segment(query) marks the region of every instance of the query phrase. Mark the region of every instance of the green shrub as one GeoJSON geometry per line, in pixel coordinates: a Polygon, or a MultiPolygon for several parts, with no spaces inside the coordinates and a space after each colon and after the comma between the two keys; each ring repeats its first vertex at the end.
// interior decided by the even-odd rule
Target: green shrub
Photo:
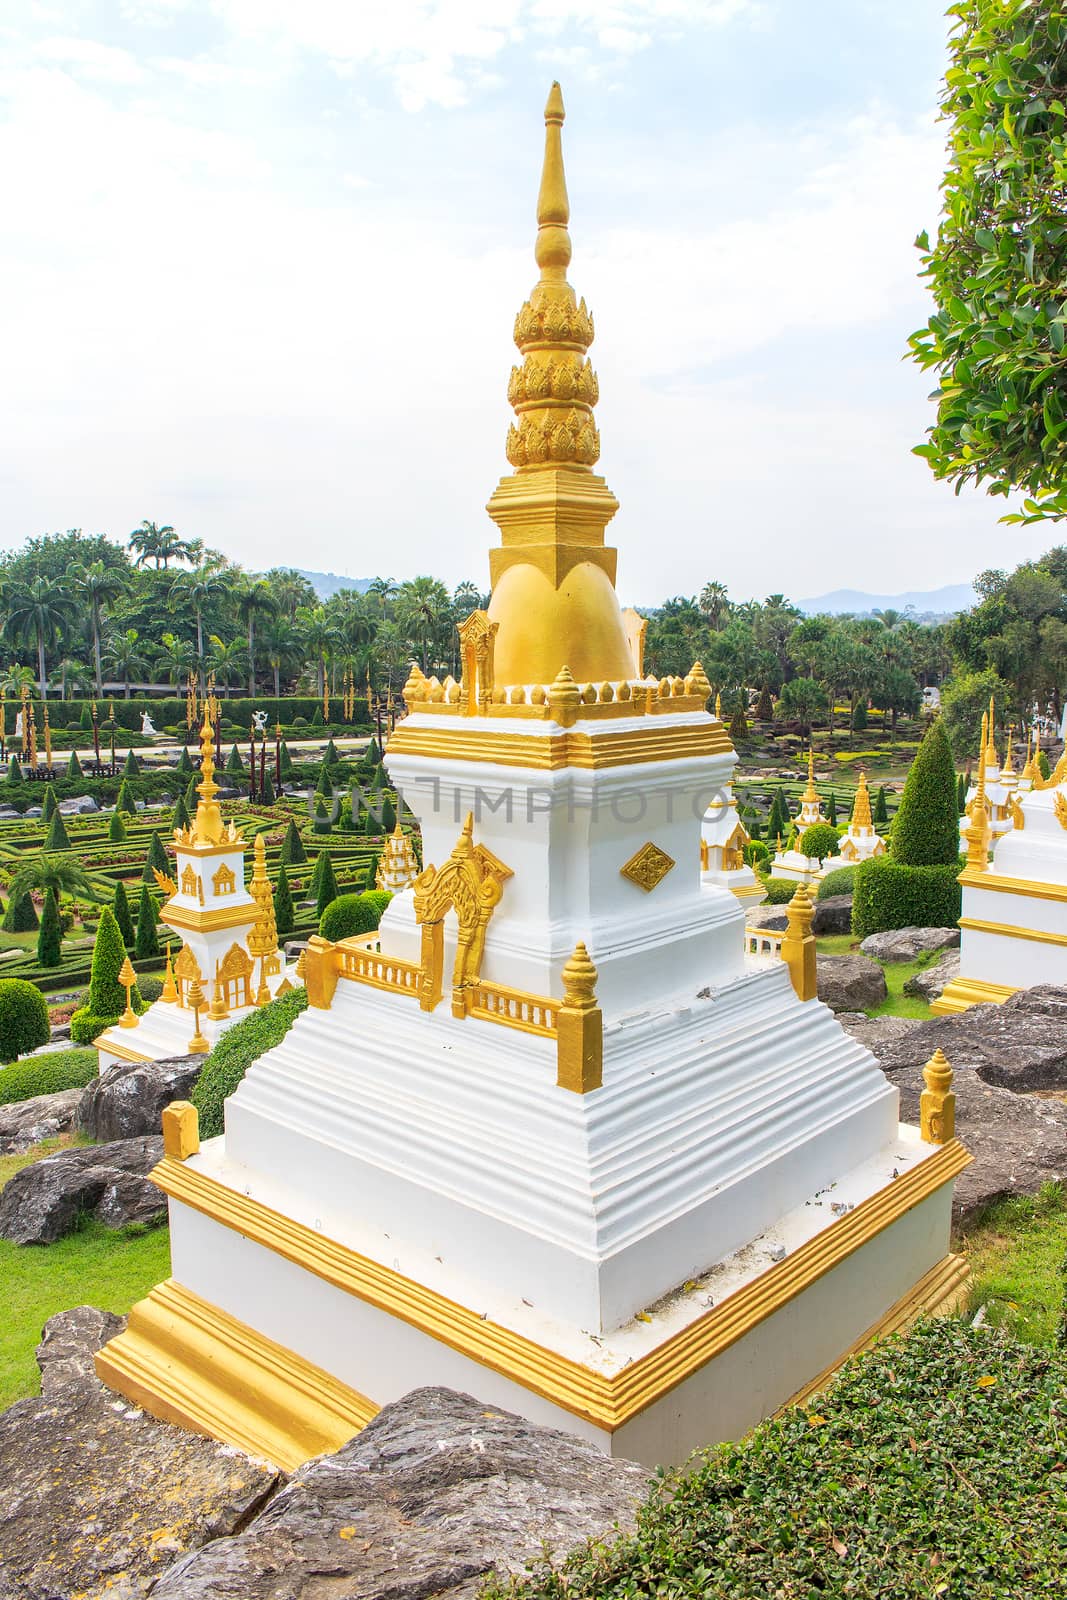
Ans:
{"type": "Polygon", "coordinates": [[[967,787],[968,789],[967,776],[964,772],[959,772],[957,779],[957,807],[958,815],[962,817],[965,813],[967,787]]]}
{"type": "MultiPolygon", "coordinates": [[[[90,980],[85,1009],[99,1017],[117,1017],[124,1012],[126,1003],[126,990],[117,977],[126,955],[125,943],[114,912],[106,906],[102,911],[94,944],[90,980]]],[[[138,1015],[146,1008],[135,983],[131,993],[131,1006],[138,1015]]]]}
{"type": "Polygon", "coordinates": [[[295,715],[291,720],[290,726],[295,727],[304,727],[308,726],[307,718],[301,715],[295,715]]]}
{"type": "Polygon", "coordinates": [[[280,862],[284,864],[299,864],[306,863],[308,856],[295,820],[290,817],[279,853],[280,862]]]}
{"type": "Polygon", "coordinates": [[[385,910],[393,897],[390,891],[371,888],[363,892],[362,898],[376,909],[378,921],[377,926],[385,910]]]}
{"type": "Polygon", "coordinates": [[[381,831],[383,835],[392,834],[395,830],[397,819],[396,809],[390,795],[386,794],[383,799],[381,809],[381,831]]]}
{"type": "Polygon", "coordinates": [[[163,982],[159,977],[148,975],[139,975],[138,980],[138,988],[146,1007],[158,1000],[162,996],[163,982]]]}
{"type": "MultiPolygon", "coordinates": [[[[55,808],[50,821],[49,829],[44,848],[47,852],[69,850],[71,846],[62,814],[55,808]]],[[[53,807],[55,803],[53,795],[53,807]]]]}
{"type": "Polygon", "coordinates": [[[176,771],[184,776],[194,773],[194,768],[187,748],[184,744],[176,764],[176,771]]]}
{"type": "Polygon", "coordinates": [[[336,766],[339,762],[339,758],[332,735],[327,745],[324,757],[324,762],[330,766],[336,766]]]}
{"type": "Polygon", "coordinates": [[[736,744],[747,740],[749,732],[747,721],[743,705],[739,704],[732,716],[729,726],[729,733],[731,741],[736,744]]]}
{"type": "Polygon", "coordinates": [[[127,947],[132,946],[134,942],[135,933],[124,882],[120,879],[116,882],[113,895],[112,910],[122,938],[127,947]]]}
{"type": "Polygon", "coordinates": [[[41,991],[33,984],[22,979],[0,979],[0,1060],[10,1062],[48,1042],[50,1035],[47,1004],[41,991]]]}
{"type": "Polygon", "coordinates": [[[961,904],[958,857],[950,864],[906,865],[886,856],[859,863],[854,870],[852,930],[860,938],[876,932],[911,926],[951,927],[959,920],[961,904]]]}
{"type": "Polygon", "coordinates": [[[270,771],[265,769],[260,787],[259,802],[264,805],[273,805],[277,798],[270,771]]]}
{"type": "Polygon", "coordinates": [[[173,812],[173,825],[175,829],[187,830],[191,824],[190,813],[184,795],[179,795],[173,812]]]}
{"type": "Polygon", "coordinates": [[[62,949],[62,924],[57,897],[54,889],[50,887],[46,893],[40,921],[36,950],[37,964],[44,969],[57,966],[61,963],[62,949]]]}
{"type": "Polygon", "coordinates": [[[828,822],[815,824],[805,829],[800,839],[799,847],[802,855],[822,861],[838,853],[838,836],[836,828],[828,822]]]}
{"type": "Polygon", "coordinates": [[[131,777],[136,777],[140,775],[141,769],[141,762],[132,748],[128,752],[124,767],[124,775],[131,777]]]}
{"type": "Polygon", "coordinates": [[[96,1050],[77,1048],[26,1057],[0,1069],[0,1105],[14,1104],[42,1095],[48,1095],[74,1088],[84,1087],[98,1075],[98,1056],[96,1050]]]}
{"type": "Polygon", "coordinates": [[[184,798],[187,809],[190,814],[195,813],[198,805],[198,796],[197,789],[200,779],[199,772],[194,772],[190,778],[186,788],[184,798]]]}
{"type": "Polygon", "coordinates": [[[868,725],[868,709],[866,701],[861,698],[856,701],[853,711],[851,725],[856,732],[866,729],[868,725]]]}
{"type": "Polygon", "coordinates": [[[200,1115],[200,1133],[202,1138],[214,1137],[224,1132],[224,1102],[237,1088],[250,1066],[263,1054],[281,1043],[298,1016],[307,1006],[307,991],[301,986],[237,1022],[225,1033],[207,1057],[190,1096],[200,1115]]]}
{"type": "Polygon", "coordinates": [[[333,797],[333,787],[327,762],[323,760],[318,770],[316,785],[316,794],[328,799],[333,797]]]}
{"type": "Polygon", "coordinates": [[[376,737],[372,736],[368,744],[364,759],[369,764],[378,765],[382,760],[382,753],[376,737]]]}
{"type": "Polygon", "coordinates": [[[274,908],[276,931],[279,938],[283,938],[292,932],[295,920],[292,898],[284,861],[280,866],[274,894],[274,908]]]}
{"type": "Polygon", "coordinates": [[[70,1049],[33,1057],[12,1063],[0,1070],[0,1105],[15,1104],[38,1096],[86,1086],[98,1073],[98,1053],[91,1049],[70,1049]]]}
{"type": "Polygon", "coordinates": [[[765,684],[761,690],[758,702],[754,713],[756,720],[769,722],[774,720],[774,703],[768,686],[765,684]]]}
{"type": "Polygon", "coordinates": [[[101,1033],[116,1024],[121,1013],[109,1015],[100,1015],[91,1011],[88,1005],[83,1005],[72,1013],[70,1021],[71,1038],[74,1045],[85,1046],[92,1044],[101,1033]]]}
{"type": "Polygon", "coordinates": [[[334,899],[326,908],[320,918],[319,933],[331,942],[375,931],[380,920],[381,912],[364,898],[364,894],[344,894],[334,899]]]}
{"type": "Polygon", "coordinates": [[[78,755],[76,750],[72,750],[67,765],[66,775],[68,779],[80,779],[83,775],[83,773],[78,755]]]}
{"type": "Polygon", "coordinates": [[[838,824],[838,815],[836,795],[832,790],[829,795],[826,814],[829,824],[836,828],[838,824]]]}
{"type": "Polygon", "coordinates": [[[1047,755],[1044,750],[1039,750],[1037,758],[1037,766],[1043,781],[1047,782],[1051,775],[1051,766],[1047,755]]]}
{"type": "Polygon", "coordinates": [[[127,834],[122,813],[117,810],[112,813],[109,823],[108,837],[110,843],[120,843],[126,840],[127,834]]]}
{"type": "Polygon", "coordinates": [[[8,771],[8,781],[13,784],[21,784],[23,780],[23,776],[20,763],[18,757],[14,756],[10,759],[8,771]]]}
{"type": "Polygon", "coordinates": [[[784,904],[790,902],[799,884],[793,880],[770,876],[764,880],[767,901],[772,904],[784,904]]]}
{"type": "Polygon", "coordinates": [[[872,811],[872,821],[876,828],[880,826],[885,826],[888,822],[887,800],[885,786],[880,785],[875,797],[875,801],[872,811]]]}
{"type": "Polygon", "coordinates": [[[322,726],[324,722],[323,714],[321,705],[316,705],[310,720],[312,726],[322,726]]]}
{"type": "Polygon", "coordinates": [[[852,894],[854,889],[855,866],[844,866],[829,872],[820,880],[816,897],[820,900],[839,895],[852,894]]]}
{"type": "Polygon", "coordinates": [[[116,811],[120,813],[124,812],[132,817],[136,815],[137,808],[132,789],[127,778],[123,777],[116,802],[116,811]]]}
{"type": "Polygon", "coordinates": [[[292,779],[294,772],[294,765],[287,745],[283,739],[280,748],[280,777],[283,782],[288,779],[292,779]]]}
{"type": "Polygon", "coordinates": [[[774,794],[767,822],[767,836],[772,845],[776,842],[779,836],[784,836],[790,824],[790,818],[787,805],[781,789],[777,789],[774,794]]]}
{"type": "Polygon", "coordinates": [[[959,816],[956,797],[956,776],[952,754],[944,724],[939,717],[930,724],[910,767],[892,829],[891,848],[894,861],[901,865],[920,866],[955,863],[959,850],[959,816]]]}
{"type": "Polygon", "coordinates": [[[313,876],[313,888],[316,904],[316,913],[320,918],[329,904],[338,897],[339,892],[331,857],[328,851],[322,850],[317,858],[313,876]]]}
{"type": "Polygon", "coordinates": [[[49,823],[57,811],[57,801],[53,785],[49,782],[46,786],[42,805],[41,824],[49,823]]]}
{"type": "Polygon", "coordinates": [[[154,868],[165,874],[170,872],[169,860],[158,832],[154,830],[150,835],[145,867],[142,876],[142,882],[149,885],[155,885],[154,868]]]}
{"type": "Polygon", "coordinates": [[[742,854],[746,864],[755,868],[760,871],[770,859],[771,853],[767,845],[760,840],[753,839],[744,845],[742,854]]]}
{"type": "Polygon", "coordinates": [[[245,772],[245,765],[235,742],[231,747],[229,754],[225,763],[225,771],[232,774],[245,772]]]}
{"type": "Polygon", "coordinates": [[[13,933],[35,931],[39,925],[38,915],[30,892],[24,890],[21,894],[11,897],[2,924],[3,931],[13,933]]]}
{"type": "Polygon", "coordinates": [[[138,960],[147,960],[159,955],[159,944],[157,934],[157,910],[155,901],[146,884],[142,884],[139,902],[134,953],[138,960]]]}

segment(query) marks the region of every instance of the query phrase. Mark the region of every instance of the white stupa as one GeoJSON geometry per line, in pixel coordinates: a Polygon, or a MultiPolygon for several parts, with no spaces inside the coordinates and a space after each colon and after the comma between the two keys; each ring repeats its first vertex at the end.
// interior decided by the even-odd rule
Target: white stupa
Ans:
{"type": "Polygon", "coordinates": [[[251,889],[245,889],[245,842],[232,823],[224,823],[216,796],[211,722],[205,718],[201,738],[202,762],[197,811],[188,829],[174,830],[174,879],[156,873],[168,896],[159,917],[183,942],[172,965],[169,948],[163,994],[130,1027],[120,1023],[104,1031],[95,1040],[101,1073],[117,1061],[150,1061],[207,1051],[232,1023],[294,984],[296,972],[287,970],[278,949],[271,888],[266,869],[263,836],[255,838],[255,862],[251,889]]]}
{"type": "MultiPolygon", "coordinates": [[[[742,904],[752,904],[764,899],[765,890],[751,865],[744,861],[744,848],[751,840],[739,814],[731,781],[727,782],[720,793],[714,796],[707,806],[701,825],[700,851],[701,883],[706,886],[729,889],[742,904]]],[[[715,716],[721,721],[717,699],[715,716]]]]}
{"type": "Polygon", "coordinates": [[[805,855],[799,847],[800,840],[806,829],[817,824],[827,824],[828,820],[822,811],[821,798],[815,785],[813,749],[809,748],[807,785],[801,798],[799,810],[790,831],[795,835],[796,843],[777,850],[772,859],[771,872],[773,876],[784,878],[808,885],[815,883],[829,870],[827,861],[805,855]]]}
{"type": "Polygon", "coordinates": [[[706,711],[709,683],[698,663],[685,678],[644,676],[615,592],[616,553],[603,537],[618,502],[593,466],[599,455],[591,317],[566,280],[571,251],[561,149],[562,99],[556,85],[549,98],[535,256],[542,274],[517,319],[508,474],[488,503],[503,540],[491,553],[492,603],[461,626],[462,682],[456,699],[439,697],[415,668],[385,757],[391,779],[421,822],[425,869],[387,908],[377,951],[358,941],[310,941],[305,966],[309,1005],[281,1044],[256,1061],[226,1105],[225,1135],[199,1146],[192,1107],[170,1108],[158,1184],[169,1195],[173,1277],[132,1310],[127,1329],[97,1356],[104,1380],[150,1410],[291,1464],[347,1438],[374,1410],[419,1385],[447,1384],[647,1463],[683,1461],[694,1446],[737,1435],[833,1367],[851,1347],[957,1291],[965,1269],[948,1249],[953,1177],[969,1159],[956,1142],[898,1124],[898,1098],[873,1059],[814,997],[814,950],[806,892],[795,899],[781,963],[747,965],[737,896],[700,880],[699,841],[707,796],[729,783],[736,758],[724,727],[706,711]]]}
{"type": "Polygon", "coordinates": [[[872,818],[870,799],[865,773],[861,771],[848,828],[839,843],[839,858],[842,864],[851,865],[885,854],[886,850],[885,842],[876,832],[872,818]]]}
{"type": "Polygon", "coordinates": [[[385,838],[375,873],[375,884],[378,889],[397,894],[410,887],[418,876],[419,868],[410,837],[404,833],[398,817],[393,833],[385,838]]]}

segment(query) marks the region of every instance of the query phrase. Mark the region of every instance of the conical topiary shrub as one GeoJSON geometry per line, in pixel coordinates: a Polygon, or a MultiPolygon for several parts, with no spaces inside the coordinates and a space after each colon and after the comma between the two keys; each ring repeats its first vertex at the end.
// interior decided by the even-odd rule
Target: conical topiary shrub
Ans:
{"type": "Polygon", "coordinates": [[[175,805],[173,816],[173,826],[175,830],[179,829],[186,830],[190,827],[190,813],[184,796],[180,795],[175,805]]]}
{"type": "MultiPolygon", "coordinates": [[[[94,945],[90,981],[86,1005],[74,1013],[71,1022],[71,1035],[75,1043],[89,1043],[125,1011],[126,992],[118,977],[126,956],[126,949],[113,912],[105,907],[102,912],[94,945]]],[[[131,1005],[136,1014],[141,1014],[145,1009],[145,1003],[135,983],[131,991],[131,1005]]]]}
{"type": "Polygon", "coordinates": [[[78,751],[71,751],[67,766],[66,775],[68,779],[79,779],[83,777],[83,772],[77,752],[78,751]]]}
{"type": "Polygon", "coordinates": [[[44,849],[49,852],[70,850],[71,846],[70,841],[62,814],[56,809],[52,816],[44,849]]]}
{"type": "Polygon", "coordinates": [[[235,742],[231,748],[225,764],[225,770],[232,774],[245,772],[245,763],[235,742]]]}
{"type": "Polygon", "coordinates": [[[321,834],[330,832],[332,828],[332,822],[330,813],[323,795],[316,794],[313,824],[314,832],[321,834]]]}
{"type": "Polygon", "coordinates": [[[266,805],[273,805],[276,801],[276,795],[270,772],[265,769],[260,787],[259,803],[266,805]]]}
{"type": "Polygon", "coordinates": [[[176,771],[184,775],[187,775],[193,772],[194,768],[187,748],[183,745],[178,759],[176,765],[176,771]]]}
{"type": "Polygon", "coordinates": [[[950,744],[942,719],[937,718],[930,724],[910,767],[892,829],[891,842],[892,857],[898,863],[915,866],[956,863],[959,853],[959,819],[956,777],[950,744]]]}
{"type": "Polygon", "coordinates": [[[294,765],[286,743],[282,741],[279,754],[279,763],[281,781],[291,780],[294,774],[294,765]]]}
{"type": "Polygon", "coordinates": [[[138,910],[135,946],[134,952],[137,959],[149,959],[159,954],[159,946],[157,932],[157,911],[155,902],[146,884],[142,884],[138,910]]]}
{"type": "Polygon", "coordinates": [[[189,780],[184,797],[186,807],[189,814],[194,814],[197,808],[199,800],[197,789],[200,779],[199,772],[194,772],[189,780]]]}
{"type": "Polygon", "coordinates": [[[23,777],[21,766],[18,757],[13,756],[9,762],[8,775],[8,781],[13,784],[22,783],[23,777]]]}
{"type": "Polygon", "coordinates": [[[158,833],[154,829],[150,836],[146,862],[141,881],[148,885],[154,885],[156,881],[155,876],[155,870],[165,873],[169,873],[169,860],[158,833]]]}
{"type": "Polygon", "coordinates": [[[295,820],[290,817],[280,851],[280,862],[288,864],[303,864],[309,859],[295,820]]]}
{"type": "Polygon", "coordinates": [[[42,968],[51,968],[61,964],[62,926],[58,902],[54,889],[50,887],[46,893],[40,921],[36,950],[37,962],[42,968]]]}
{"type": "Polygon", "coordinates": [[[127,835],[122,813],[117,810],[110,816],[108,833],[109,843],[120,843],[126,841],[127,835]]]}
{"type": "Polygon", "coordinates": [[[884,785],[880,785],[876,794],[874,806],[872,812],[872,820],[875,826],[885,826],[888,822],[888,815],[886,791],[884,785]]]}
{"type": "Polygon", "coordinates": [[[127,814],[132,817],[136,815],[136,802],[128,780],[124,777],[121,783],[116,803],[116,810],[127,814]]]}
{"type": "Polygon", "coordinates": [[[57,803],[54,789],[51,784],[47,784],[43,798],[41,820],[42,824],[49,823],[57,810],[57,803]]]}
{"type": "Polygon", "coordinates": [[[328,851],[322,850],[319,855],[316,865],[318,881],[316,887],[316,914],[320,919],[325,908],[338,896],[339,891],[331,858],[328,851]]]}
{"type": "Polygon", "coordinates": [[[295,921],[293,903],[285,866],[282,862],[274,894],[274,907],[276,930],[279,938],[283,938],[292,932],[295,921]]]}
{"type": "Polygon", "coordinates": [[[38,929],[39,920],[30,891],[24,891],[11,897],[2,923],[3,931],[11,933],[29,932],[38,929]]]}
{"type": "Polygon", "coordinates": [[[967,780],[965,772],[959,772],[957,780],[957,812],[959,816],[963,816],[965,812],[967,787],[967,780]]]}
{"type": "Polygon", "coordinates": [[[134,750],[130,749],[127,755],[124,767],[124,773],[126,776],[133,777],[139,776],[141,771],[141,763],[134,750]]]}
{"type": "Polygon", "coordinates": [[[121,879],[116,882],[113,898],[112,910],[124,942],[128,946],[133,946],[135,934],[127,896],[124,883],[121,879]]]}
{"type": "Polygon", "coordinates": [[[333,787],[325,759],[321,764],[318,772],[316,786],[316,793],[328,799],[333,797],[333,787]]]}
{"type": "Polygon", "coordinates": [[[397,820],[396,809],[390,795],[386,793],[383,799],[381,809],[381,830],[383,834],[391,834],[395,829],[397,820]]]}

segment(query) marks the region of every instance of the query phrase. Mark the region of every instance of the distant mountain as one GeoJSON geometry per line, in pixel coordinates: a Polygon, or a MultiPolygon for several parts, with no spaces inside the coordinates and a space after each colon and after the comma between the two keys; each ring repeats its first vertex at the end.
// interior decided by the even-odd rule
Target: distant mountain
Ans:
{"type": "Polygon", "coordinates": [[[817,597],[796,601],[797,605],[805,614],[828,613],[833,614],[850,613],[865,615],[877,610],[894,609],[902,612],[909,607],[917,618],[935,618],[957,613],[974,605],[978,597],[970,584],[955,584],[928,591],[910,591],[894,594],[875,594],[849,589],[838,590],[817,597]]]}
{"type": "Polygon", "coordinates": [[[314,588],[319,599],[324,601],[343,590],[354,590],[362,594],[368,589],[371,579],[342,576],[332,572],[322,572],[296,568],[299,575],[309,581],[314,588]]]}

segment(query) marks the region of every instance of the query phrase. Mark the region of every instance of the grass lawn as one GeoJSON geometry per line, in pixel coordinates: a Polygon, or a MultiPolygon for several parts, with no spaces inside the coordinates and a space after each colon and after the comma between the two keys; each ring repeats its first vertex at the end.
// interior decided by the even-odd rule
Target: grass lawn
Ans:
{"type": "Polygon", "coordinates": [[[1067,1309],[1063,1308],[1067,1287],[1067,1193],[1061,1184],[1049,1183],[1034,1197],[1019,1197],[997,1202],[966,1228],[959,1244],[971,1265],[972,1279],[969,1302],[972,1312],[985,1305],[988,1323],[1003,1328],[1020,1341],[1048,1346],[1054,1344],[1062,1317],[1063,1333],[1067,1338],[1067,1309]]]}
{"type": "MultiPolygon", "coordinates": [[[[91,1219],[76,1233],[48,1247],[20,1247],[0,1239],[0,1282],[3,1286],[3,1317],[0,1321],[0,1409],[39,1391],[39,1374],[33,1354],[45,1322],[55,1313],[85,1303],[122,1314],[169,1273],[169,1236],[167,1228],[110,1231],[91,1219]]],[[[49,1141],[27,1154],[0,1158],[0,1186],[28,1163],[73,1142],[70,1138],[49,1141]]]]}
{"type": "MultiPolygon", "coordinates": [[[[926,953],[913,963],[887,963],[883,965],[888,991],[887,999],[879,1005],[868,1010],[866,1014],[872,1017],[895,1016],[927,1020],[933,1015],[925,1000],[903,994],[903,986],[911,977],[937,959],[937,954],[926,953]]],[[[821,936],[816,939],[817,953],[833,955],[859,953],[859,941],[851,934],[821,936]]]]}

